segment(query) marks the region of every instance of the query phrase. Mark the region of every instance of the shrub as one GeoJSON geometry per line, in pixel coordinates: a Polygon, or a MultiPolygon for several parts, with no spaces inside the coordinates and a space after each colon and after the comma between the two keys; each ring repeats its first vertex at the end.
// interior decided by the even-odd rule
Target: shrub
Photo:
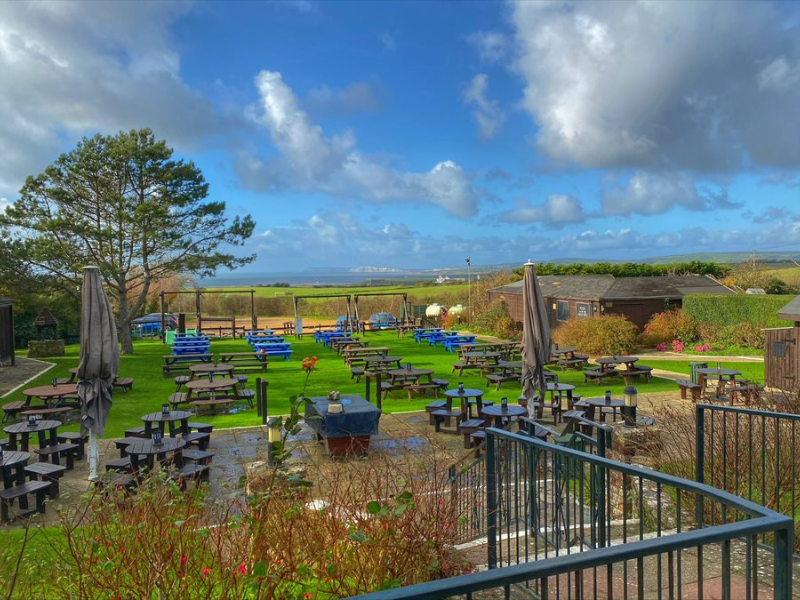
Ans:
{"type": "Polygon", "coordinates": [[[595,355],[608,355],[625,354],[634,350],[637,345],[638,331],[636,325],[621,315],[605,315],[600,317],[576,319],[570,320],[553,331],[553,341],[561,345],[576,346],[580,351],[595,355]]]}
{"type": "Polygon", "coordinates": [[[513,336],[509,336],[510,333],[518,332],[518,326],[509,315],[507,307],[504,301],[500,298],[496,298],[483,308],[481,312],[477,314],[473,313],[473,319],[469,327],[476,332],[489,334],[506,339],[513,336]]]}
{"type": "Polygon", "coordinates": [[[653,315],[645,327],[641,337],[642,343],[646,345],[653,345],[674,340],[679,340],[687,343],[697,340],[698,322],[681,310],[676,309],[653,315]]]}
{"type": "Polygon", "coordinates": [[[719,326],[736,325],[747,323],[760,327],[779,327],[792,326],[791,322],[781,320],[777,318],[778,310],[792,300],[794,296],[764,295],[727,295],[705,294],[694,294],[683,297],[683,311],[689,316],[700,322],[712,323],[719,326]]]}
{"type": "Polygon", "coordinates": [[[30,576],[50,586],[40,597],[234,598],[338,598],[463,574],[473,568],[453,547],[463,515],[438,457],[425,464],[410,456],[406,463],[371,456],[370,461],[339,464],[315,471],[314,498],[311,502],[311,485],[298,474],[271,469],[249,472],[244,495],[232,494],[213,499],[202,489],[183,492],[160,472],[146,479],[132,497],[123,491],[89,495],[81,503],[60,512],[64,540],[34,557],[39,563],[30,576]]]}

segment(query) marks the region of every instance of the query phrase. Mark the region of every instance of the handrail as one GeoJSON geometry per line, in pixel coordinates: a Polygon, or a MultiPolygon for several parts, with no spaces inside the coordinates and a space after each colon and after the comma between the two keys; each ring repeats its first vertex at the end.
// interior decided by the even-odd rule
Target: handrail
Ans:
{"type": "Polygon", "coordinates": [[[447,598],[455,594],[463,594],[577,571],[657,554],[696,547],[701,544],[721,542],[729,539],[756,535],[784,527],[791,527],[794,521],[790,518],[774,513],[765,516],[736,523],[713,526],[698,530],[691,530],[677,534],[633,542],[519,564],[415,585],[367,594],[358,597],[367,600],[399,600],[447,598]]]}
{"type": "Polygon", "coordinates": [[[729,504],[734,508],[755,517],[775,515],[779,514],[760,505],[711,486],[649,469],[615,461],[562,446],[557,446],[532,438],[495,428],[487,428],[487,431],[499,438],[511,439],[519,442],[533,445],[550,452],[564,454],[578,460],[635,476],[643,477],[654,482],[670,485],[677,488],[698,493],[729,504]]]}
{"type": "MultiPolygon", "coordinates": [[[[645,558],[666,555],[696,549],[697,559],[702,562],[702,548],[709,544],[722,544],[723,561],[727,560],[727,571],[723,571],[723,587],[730,589],[730,569],[731,543],[767,534],[774,534],[774,597],[788,597],[791,593],[791,551],[794,534],[794,520],[751,501],[705,484],[556,445],[534,438],[495,428],[487,428],[487,461],[491,466],[500,456],[511,457],[515,454],[503,454],[501,440],[518,444],[527,451],[534,449],[552,455],[554,460],[594,467],[594,471],[621,474],[623,478],[634,478],[660,486],[668,486],[681,493],[695,494],[699,505],[705,501],[722,505],[724,515],[726,510],[738,515],[739,521],[728,522],[724,519],[716,524],[704,524],[702,519],[698,519],[696,528],[681,529],[679,522],[677,531],[660,535],[647,539],[627,540],[623,543],[587,549],[540,559],[532,558],[520,563],[497,567],[496,545],[492,548],[492,541],[497,542],[498,491],[494,486],[487,501],[489,512],[489,570],[365,595],[369,600],[449,598],[456,595],[538,581],[546,588],[550,579],[555,577],[557,587],[561,576],[568,576],[600,567],[606,567],[610,576],[612,567],[632,561],[642,566],[645,558]]],[[[639,566],[639,597],[642,595],[643,567],[639,566]]],[[[489,479],[499,476],[492,467],[486,474],[489,479]]],[[[699,579],[703,582],[702,565],[698,563],[699,579]]],[[[583,598],[583,593],[576,592],[575,598],[583,598]]],[[[752,582],[748,574],[748,589],[752,582]]]]}
{"type": "Polygon", "coordinates": [[[735,406],[718,405],[710,404],[700,403],[695,406],[705,410],[713,410],[719,412],[724,412],[738,414],[743,414],[764,417],[771,417],[789,420],[795,420],[800,421],[800,415],[792,413],[787,413],[775,411],[753,409],[735,406]]]}

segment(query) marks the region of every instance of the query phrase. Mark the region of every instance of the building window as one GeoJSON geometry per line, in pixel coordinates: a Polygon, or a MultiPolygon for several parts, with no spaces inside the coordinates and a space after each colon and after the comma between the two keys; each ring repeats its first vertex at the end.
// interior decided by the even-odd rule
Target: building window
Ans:
{"type": "Polygon", "coordinates": [[[557,321],[565,321],[569,320],[569,302],[565,301],[557,301],[557,321]]]}
{"type": "Polygon", "coordinates": [[[591,317],[591,305],[588,303],[577,302],[576,305],[576,313],[577,317],[582,318],[591,317]]]}
{"type": "Polygon", "coordinates": [[[786,357],[787,353],[786,343],[782,341],[778,341],[773,343],[773,356],[776,357],[782,357],[780,358],[786,357]]]}

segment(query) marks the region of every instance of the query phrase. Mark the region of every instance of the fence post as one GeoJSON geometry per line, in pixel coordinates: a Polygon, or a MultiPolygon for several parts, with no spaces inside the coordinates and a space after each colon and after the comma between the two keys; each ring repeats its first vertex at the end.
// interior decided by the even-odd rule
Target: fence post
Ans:
{"type": "Polygon", "coordinates": [[[486,474],[487,480],[486,490],[487,518],[487,560],[489,569],[497,568],[497,484],[496,461],[496,441],[493,432],[486,430],[486,474]]]}
{"type": "MultiPolygon", "coordinates": [[[[704,483],[704,467],[705,441],[704,437],[705,429],[704,425],[705,419],[704,407],[698,405],[696,408],[696,481],[701,484],[704,483]]],[[[703,494],[698,494],[696,504],[696,526],[700,529],[703,525],[704,501],[703,494]]]]}
{"type": "Polygon", "coordinates": [[[774,571],[773,598],[788,598],[792,597],[792,572],[793,562],[792,555],[794,544],[794,521],[789,521],[785,526],[775,531],[774,552],[774,571]]]}
{"type": "Polygon", "coordinates": [[[261,395],[261,378],[259,377],[255,379],[256,391],[256,402],[257,416],[260,417],[262,416],[261,395]]]}
{"type": "Polygon", "coordinates": [[[268,390],[268,380],[262,380],[261,385],[261,392],[262,410],[261,408],[262,425],[267,425],[268,421],[268,398],[267,394],[268,390]]]}

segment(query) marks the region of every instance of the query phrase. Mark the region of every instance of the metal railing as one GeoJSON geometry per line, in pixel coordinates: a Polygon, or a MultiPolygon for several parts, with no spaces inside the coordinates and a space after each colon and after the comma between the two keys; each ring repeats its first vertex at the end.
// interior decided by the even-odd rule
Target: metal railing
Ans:
{"type": "MultiPolygon", "coordinates": [[[[478,458],[467,457],[449,468],[448,475],[451,488],[451,498],[460,516],[456,525],[456,543],[460,544],[482,538],[487,536],[486,501],[487,480],[484,455],[478,458]]],[[[585,427],[595,431],[597,437],[593,438],[582,431],[574,430],[565,433],[560,433],[532,419],[521,418],[522,434],[543,439],[548,437],[558,444],[570,448],[603,456],[612,443],[612,429],[604,425],[582,418],[576,420],[577,425],[585,427]]]]}
{"type": "Polygon", "coordinates": [[[446,598],[488,590],[502,591],[507,598],[513,588],[537,598],[627,598],[664,597],[675,598],[732,597],[733,590],[743,597],[755,598],[768,587],[775,599],[791,596],[791,548],[794,541],[793,520],[757,504],[703,484],[644,469],[491,427],[487,430],[485,467],[486,471],[487,571],[367,595],[373,599],[446,598]],[[757,541],[766,534],[774,544],[769,550],[757,541]]]}
{"type": "MultiPolygon", "coordinates": [[[[800,517],[800,469],[797,463],[800,452],[800,415],[720,405],[698,404],[696,408],[696,480],[731,493],[793,518],[800,517]]],[[[800,528],[795,531],[795,555],[800,554],[800,528]]],[[[763,535],[762,543],[772,544],[768,535],[763,535]]]]}

